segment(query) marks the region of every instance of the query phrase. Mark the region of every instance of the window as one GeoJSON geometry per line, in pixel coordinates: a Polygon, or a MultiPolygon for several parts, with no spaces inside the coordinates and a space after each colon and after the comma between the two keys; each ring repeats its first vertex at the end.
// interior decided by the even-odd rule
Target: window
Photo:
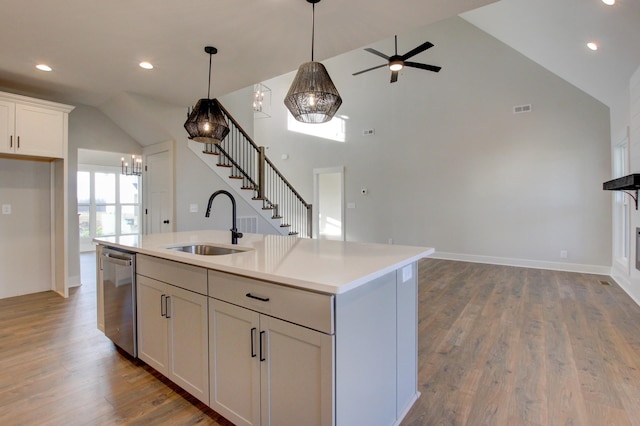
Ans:
{"type": "Polygon", "coordinates": [[[77,185],[80,245],[80,251],[90,251],[95,250],[91,240],[96,237],[105,237],[140,234],[140,178],[136,176],[126,176],[120,174],[120,168],[79,165],[77,176],[77,185]]]}
{"type": "MultiPolygon", "coordinates": [[[[628,268],[629,262],[629,246],[630,228],[629,205],[629,196],[621,191],[615,191],[614,194],[614,257],[616,261],[626,268],[628,268]]],[[[614,178],[625,176],[628,172],[628,143],[626,138],[613,148],[613,172],[614,178]]]]}

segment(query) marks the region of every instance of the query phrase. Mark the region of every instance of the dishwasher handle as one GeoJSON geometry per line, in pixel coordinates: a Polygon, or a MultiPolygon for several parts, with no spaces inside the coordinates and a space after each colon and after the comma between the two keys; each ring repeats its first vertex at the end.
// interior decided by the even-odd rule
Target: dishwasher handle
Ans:
{"type": "Polygon", "coordinates": [[[132,259],[129,257],[116,255],[110,252],[103,252],[102,257],[103,255],[103,260],[112,263],[123,266],[131,266],[132,264],[132,259]]]}

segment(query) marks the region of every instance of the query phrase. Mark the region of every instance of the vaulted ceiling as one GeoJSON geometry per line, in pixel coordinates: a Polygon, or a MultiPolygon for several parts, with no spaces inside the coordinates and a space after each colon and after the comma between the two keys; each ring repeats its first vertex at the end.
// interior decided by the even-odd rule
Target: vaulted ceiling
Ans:
{"type": "MultiPolygon", "coordinates": [[[[11,91],[67,102],[98,106],[124,92],[135,93],[173,104],[185,106],[206,95],[208,58],[203,49],[205,45],[214,45],[220,52],[214,56],[212,95],[218,96],[294,70],[311,56],[311,5],[304,0],[182,0],[178,2],[141,0],[114,0],[101,2],[82,0],[49,1],[9,0],[4,2],[0,19],[0,87],[11,91]],[[54,71],[44,72],[34,69],[37,63],[50,64],[54,71]],[[150,61],[156,67],[149,71],[137,66],[140,61],[150,61]]],[[[597,0],[471,0],[324,0],[316,5],[316,37],[315,60],[323,60],[467,11],[465,19],[529,57],[606,104],[610,104],[640,63],[640,0],[619,0],[615,6],[607,7],[597,0]],[[598,52],[587,51],[584,44],[593,38],[602,46],[598,52]]]]}
{"type": "MultiPolygon", "coordinates": [[[[198,98],[206,96],[209,57],[202,51],[207,44],[219,49],[214,57],[212,95],[218,96],[294,70],[311,57],[311,22],[312,6],[304,0],[184,0],[176,1],[120,0],[99,1],[73,0],[58,1],[8,0],[3,2],[0,18],[0,86],[24,93],[98,106],[121,92],[133,92],[177,105],[192,105],[198,98]],[[151,72],[137,67],[140,61],[149,61],[156,66],[151,72]],[[47,63],[54,70],[47,73],[34,69],[37,63],[47,63]]],[[[323,60],[391,36],[407,28],[417,28],[489,3],[496,0],[406,0],[395,2],[384,0],[324,0],[316,5],[316,37],[315,60],[323,60]]]]}

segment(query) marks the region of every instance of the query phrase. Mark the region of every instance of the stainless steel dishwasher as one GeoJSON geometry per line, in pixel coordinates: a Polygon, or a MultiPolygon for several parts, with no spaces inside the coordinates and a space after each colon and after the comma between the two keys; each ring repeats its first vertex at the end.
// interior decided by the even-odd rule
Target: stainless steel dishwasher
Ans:
{"type": "Polygon", "coordinates": [[[104,323],[105,335],[119,347],[133,357],[137,357],[136,307],[135,257],[135,253],[105,247],[102,251],[101,260],[104,310],[104,323]]]}

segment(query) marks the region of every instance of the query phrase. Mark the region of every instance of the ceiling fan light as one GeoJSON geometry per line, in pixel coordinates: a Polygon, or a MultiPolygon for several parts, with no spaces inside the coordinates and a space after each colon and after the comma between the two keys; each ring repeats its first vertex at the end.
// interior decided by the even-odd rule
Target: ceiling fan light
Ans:
{"type": "Polygon", "coordinates": [[[203,99],[198,100],[184,125],[189,135],[189,139],[203,143],[210,143],[219,144],[226,137],[229,132],[229,128],[222,112],[217,103],[216,99],[203,99]]]}
{"type": "Polygon", "coordinates": [[[394,61],[389,63],[389,68],[392,71],[399,71],[403,69],[404,67],[404,63],[401,61],[394,61]]]}

